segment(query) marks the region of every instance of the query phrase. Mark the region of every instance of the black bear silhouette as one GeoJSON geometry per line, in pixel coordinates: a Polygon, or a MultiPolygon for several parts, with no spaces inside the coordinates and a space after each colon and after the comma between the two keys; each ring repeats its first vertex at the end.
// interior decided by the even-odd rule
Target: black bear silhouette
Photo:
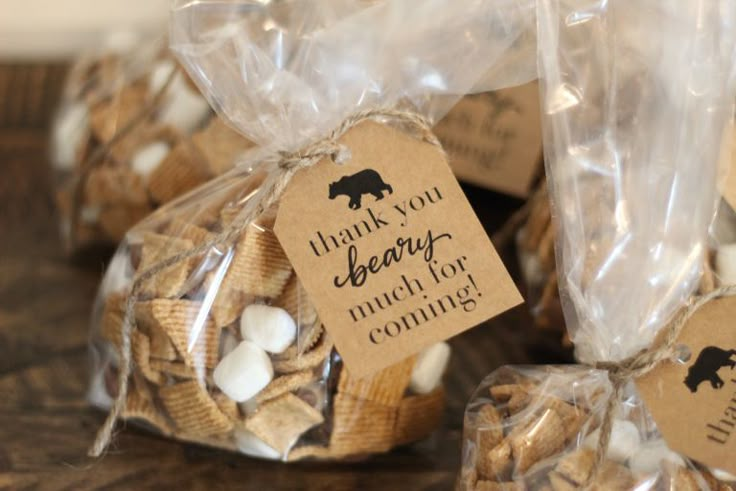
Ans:
{"type": "Polygon", "coordinates": [[[732,369],[736,366],[736,361],[730,358],[736,354],[736,350],[725,350],[715,346],[707,346],[701,351],[696,360],[688,370],[688,374],[684,381],[687,386],[693,393],[697,391],[698,387],[702,382],[709,381],[712,387],[719,390],[724,385],[724,381],[718,376],[718,370],[726,365],[732,369]]]}
{"type": "Polygon", "coordinates": [[[329,199],[334,199],[340,195],[347,195],[350,199],[348,207],[354,210],[361,208],[361,198],[363,194],[372,194],[378,201],[384,198],[383,192],[387,190],[389,194],[393,194],[393,189],[391,185],[385,183],[379,173],[372,169],[364,169],[352,175],[342,177],[341,179],[329,185],[329,199]]]}

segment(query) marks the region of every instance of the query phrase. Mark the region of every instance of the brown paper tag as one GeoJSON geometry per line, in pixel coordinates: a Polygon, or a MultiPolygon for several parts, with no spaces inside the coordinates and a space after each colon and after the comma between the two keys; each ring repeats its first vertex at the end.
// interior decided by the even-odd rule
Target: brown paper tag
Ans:
{"type": "Polygon", "coordinates": [[[527,196],[541,168],[542,152],[541,124],[537,83],[533,82],[522,86],[485,93],[465,96],[436,126],[434,130],[450,157],[450,165],[459,179],[476,185],[520,197],[527,196]]]}
{"type": "Polygon", "coordinates": [[[734,324],[736,317],[736,297],[726,297],[709,302],[694,314],[682,331],[677,343],[689,349],[690,357],[686,362],[664,363],[636,381],[638,389],[666,441],[672,449],[708,466],[736,473],[736,328],[734,324]]]}
{"type": "Polygon", "coordinates": [[[280,202],[275,231],[280,241],[352,375],[361,377],[398,362],[432,344],[444,340],[520,303],[521,297],[471,208],[439,149],[390,127],[371,122],[364,122],[347,132],[339,141],[351,151],[351,158],[340,166],[328,158],[294,176],[280,202]]]}

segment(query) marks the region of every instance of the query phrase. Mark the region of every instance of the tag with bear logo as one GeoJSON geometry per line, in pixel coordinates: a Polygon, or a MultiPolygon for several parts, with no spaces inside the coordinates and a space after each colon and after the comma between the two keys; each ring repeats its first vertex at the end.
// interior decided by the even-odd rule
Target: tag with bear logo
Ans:
{"type": "Polygon", "coordinates": [[[465,197],[440,149],[391,127],[368,121],[349,130],[339,141],[350,150],[350,158],[340,165],[327,158],[294,176],[281,199],[275,227],[276,234],[344,362],[355,377],[366,376],[402,360],[437,342],[447,339],[521,303],[522,298],[465,197]]]}
{"type": "Polygon", "coordinates": [[[681,354],[678,360],[661,364],[651,372],[636,381],[640,394],[670,448],[708,466],[736,473],[736,324],[736,297],[726,297],[710,301],[696,312],[683,329],[677,343],[678,350],[681,354]]]}

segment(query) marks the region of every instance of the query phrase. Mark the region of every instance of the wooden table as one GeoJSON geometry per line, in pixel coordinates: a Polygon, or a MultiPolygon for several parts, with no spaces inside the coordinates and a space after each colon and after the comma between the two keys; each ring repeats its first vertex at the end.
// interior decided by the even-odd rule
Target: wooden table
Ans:
{"type": "MultiPolygon", "coordinates": [[[[64,72],[63,66],[0,65],[0,383],[0,489],[258,489],[262,490],[423,489],[452,489],[460,462],[460,440],[464,405],[480,380],[497,366],[508,363],[559,362],[570,355],[559,350],[556,339],[533,330],[525,307],[518,308],[453,340],[453,358],[446,378],[449,395],[445,426],[428,441],[359,462],[286,464],[259,461],[222,451],[168,441],[130,427],[121,430],[114,446],[102,460],[87,459],[86,450],[105,415],[88,407],[85,396],[88,374],[87,343],[88,317],[105,261],[105,255],[93,254],[71,261],[61,252],[52,194],[53,180],[47,161],[46,129],[64,72]]],[[[495,230],[520,202],[488,192],[467,188],[469,197],[489,231],[495,230]]],[[[508,252],[504,256],[512,271],[516,262],[508,252]]]]}

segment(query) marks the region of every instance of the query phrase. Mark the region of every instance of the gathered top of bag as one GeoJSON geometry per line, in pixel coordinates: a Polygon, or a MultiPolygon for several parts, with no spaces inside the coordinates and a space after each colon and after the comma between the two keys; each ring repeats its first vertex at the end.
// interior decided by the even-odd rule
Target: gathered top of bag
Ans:
{"type": "Polygon", "coordinates": [[[719,150],[724,126],[733,108],[735,5],[722,2],[689,1],[673,6],[670,2],[625,0],[585,11],[576,0],[561,0],[558,15],[539,17],[558,22],[539,30],[539,65],[547,96],[544,109],[549,125],[545,149],[555,214],[560,233],[558,245],[558,268],[567,324],[580,361],[620,361],[649,346],[657,334],[688,301],[697,288],[707,251],[708,229],[716,211],[719,150]],[[546,51],[543,46],[558,46],[546,51]]]}
{"type": "Polygon", "coordinates": [[[474,90],[487,90],[531,80],[535,77],[534,0],[503,0],[491,2],[476,0],[434,0],[415,2],[324,0],[291,0],[264,2],[249,0],[192,2],[176,0],[171,19],[171,47],[214,107],[232,126],[257,144],[281,150],[294,150],[328,133],[349,115],[361,110],[405,104],[432,121],[444,115],[461,96],[474,90]]]}

